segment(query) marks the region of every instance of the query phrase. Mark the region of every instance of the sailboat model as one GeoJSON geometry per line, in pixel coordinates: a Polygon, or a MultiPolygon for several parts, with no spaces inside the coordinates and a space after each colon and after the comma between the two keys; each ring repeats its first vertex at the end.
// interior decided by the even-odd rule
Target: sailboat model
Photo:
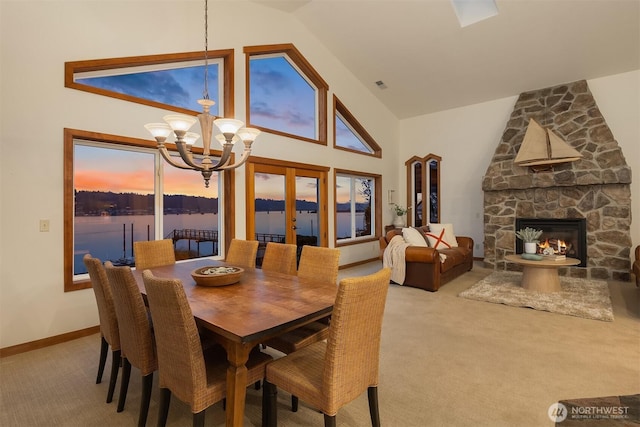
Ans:
{"type": "Polygon", "coordinates": [[[522,143],[514,162],[519,166],[530,167],[537,170],[545,169],[545,165],[550,167],[554,164],[570,162],[581,159],[583,156],[556,134],[549,129],[543,128],[535,119],[530,119],[529,124],[522,143]]]}

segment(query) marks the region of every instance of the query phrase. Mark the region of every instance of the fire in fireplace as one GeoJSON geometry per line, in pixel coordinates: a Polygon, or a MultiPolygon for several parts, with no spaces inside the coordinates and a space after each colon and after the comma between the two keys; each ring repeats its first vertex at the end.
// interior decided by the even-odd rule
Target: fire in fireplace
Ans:
{"type": "MultiPolygon", "coordinates": [[[[543,234],[540,238],[537,250],[538,253],[550,253],[551,249],[555,255],[565,255],[569,257],[578,259],[582,262],[577,266],[582,267],[587,267],[586,226],[586,222],[585,218],[579,219],[524,218],[516,218],[515,229],[517,230],[528,227],[542,230],[543,234]]],[[[516,239],[516,254],[521,254],[523,250],[522,240],[516,239]]]]}

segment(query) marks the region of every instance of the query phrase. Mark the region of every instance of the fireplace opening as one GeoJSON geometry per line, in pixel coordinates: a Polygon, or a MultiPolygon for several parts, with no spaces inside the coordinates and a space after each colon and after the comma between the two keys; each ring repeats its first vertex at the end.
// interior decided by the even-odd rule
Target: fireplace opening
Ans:
{"type": "MultiPolygon", "coordinates": [[[[546,250],[546,254],[552,250],[555,255],[563,255],[580,260],[579,267],[587,267],[586,228],[586,219],[561,219],[539,218],[516,218],[515,229],[518,230],[529,227],[543,231],[537,246],[537,253],[542,254],[545,252],[545,248],[552,248],[546,250]]],[[[523,243],[520,239],[516,239],[516,254],[523,254],[523,243]]]]}

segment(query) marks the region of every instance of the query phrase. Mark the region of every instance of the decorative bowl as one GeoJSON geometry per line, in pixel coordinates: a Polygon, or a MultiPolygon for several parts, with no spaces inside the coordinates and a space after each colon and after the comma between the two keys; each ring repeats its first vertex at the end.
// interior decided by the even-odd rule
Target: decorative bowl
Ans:
{"type": "Polygon", "coordinates": [[[524,259],[536,261],[539,261],[543,259],[543,256],[538,254],[534,254],[524,253],[520,256],[524,259]]]}
{"type": "Polygon", "coordinates": [[[191,275],[198,286],[224,286],[233,284],[239,281],[244,271],[242,268],[230,266],[209,266],[196,269],[191,272],[191,275]]]}

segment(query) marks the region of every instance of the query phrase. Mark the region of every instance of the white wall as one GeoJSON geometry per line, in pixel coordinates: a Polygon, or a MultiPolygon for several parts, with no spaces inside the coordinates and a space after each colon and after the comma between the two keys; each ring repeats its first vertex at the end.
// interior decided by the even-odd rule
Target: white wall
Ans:
{"type": "MultiPolygon", "coordinates": [[[[473,256],[483,256],[483,192],[481,187],[482,179],[497,147],[519,94],[510,97],[403,120],[400,125],[400,163],[415,155],[422,156],[433,153],[442,157],[441,181],[442,199],[442,222],[453,222],[456,234],[472,236],[476,244],[473,256]],[[415,135],[425,135],[419,140],[415,140],[415,135]]],[[[634,174],[631,187],[632,199],[632,215],[635,219],[631,225],[631,234],[634,248],[640,242],[640,175],[640,70],[587,81],[600,109],[634,174]]],[[[398,181],[402,187],[399,194],[405,194],[405,169],[398,169],[398,181]]]]}
{"type": "MultiPolygon", "coordinates": [[[[203,50],[203,1],[128,2],[124,1],[47,1],[1,2],[0,6],[1,73],[0,174],[1,237],[0,250],[0,348],[6,347],[97,325],[98,317],[92,289],[63,293],[63,127],[150,139],[142,125],[159,119],[165,111],[70,89],[64,87],[64,61],[195,51],[203,50]],[[39,219],[50,219],[51,232],[39,233],[38,227],[39,219]]],[[[335,151],[331,148],[263,134],[255,145],[255,155],[354,170],[373,171],[384,175],[384,190],[397,187],[396,163],[397,121],[320,43],[287,14],[249,2],[214,1],[209,4],[209,49],[235,48],[236,118],[245,119],[245,75],[243,46],[292,42],[330,85],[329,101],[334,92],[383,148],[384,160],[335,151]]],[[[377,242],[352,246],[341,249],[341,265],[377,255],[377,242]]],[[[238,237],[244,238],[244,167],[237,171],[237,208],[235,212],[238,237]]],[[[333,236],[333,220],[330,216],[330,240],[333,236]]],[[[331,171],[328,188],[333,188],[333,175],[331,171]]]]}

